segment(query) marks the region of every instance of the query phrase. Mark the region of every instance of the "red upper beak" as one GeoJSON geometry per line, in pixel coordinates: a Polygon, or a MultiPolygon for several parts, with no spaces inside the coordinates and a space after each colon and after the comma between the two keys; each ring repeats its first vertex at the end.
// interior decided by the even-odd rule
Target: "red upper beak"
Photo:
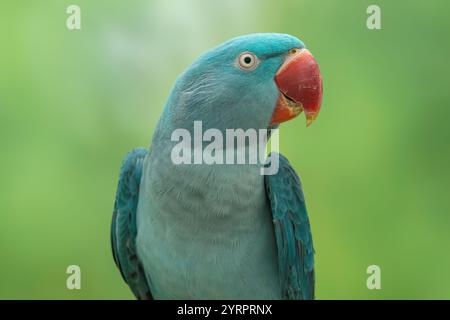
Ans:
{"type": "Polygon", "coordinates": [[[319,67],[316,61],[308,49],[291,49],[285,62],[278,71],[275,77],[275,81],[280,91],[280,95],[276,107],[272,116],[271,124],[277,124],[292,119],[304,111],[307,119],[307,127],[313,122],[317,116],[321,106],[323,87],[319,67]]]}

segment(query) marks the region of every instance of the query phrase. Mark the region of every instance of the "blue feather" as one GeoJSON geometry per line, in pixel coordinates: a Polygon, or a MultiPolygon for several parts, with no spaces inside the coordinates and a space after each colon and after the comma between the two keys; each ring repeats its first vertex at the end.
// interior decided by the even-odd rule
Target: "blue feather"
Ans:
{"type": "Polygon", "coordinates": [[[142,163],[147,153],[147,149],[138,148],[127,154],[121,168],[115,202],[111,227],[111,242],[114,260],[121,273],[123,278],[131,288],[137,299],[150,299],[152,298],[142,265],[138,257],[136,250],[135,241],[137,232],[136,217],[137,206],[139,197],[139,189],[142,172],[142,163]]]}
{"type": "Polygon", "coordinates": [[[271,206],[278,252],[279,267],[280,277],[282,284],[283,295],[285,299],[314,299],[314,252],[311,231],[300,180],[288,161],[284,156],[279,155],[280,160],[279,172],[275,175],[270,175],[266,176],[266,190],[271,206]]]}

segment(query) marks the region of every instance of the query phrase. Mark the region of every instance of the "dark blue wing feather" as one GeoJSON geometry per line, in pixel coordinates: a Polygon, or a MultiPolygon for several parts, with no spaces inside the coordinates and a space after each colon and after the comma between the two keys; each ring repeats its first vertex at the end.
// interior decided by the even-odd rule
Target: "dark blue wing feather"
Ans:
{"type": "Polygon", "coordinates": [[[138,148],[127,154],[121,168],[117,192],[114,207],[111,229],[111,242],[113,254],[115,262],[121,273],[123,278],[138,299],[152,299],[148,284],[146,279],[145,274],[136,252],[135,240],[137,231],[136,220],[136,214],[139,196],[139,189],[142,172],[142,163],[148,151],[142,148],[138,148]]]}
{"type": "Polygon", "coordinates": [[[276,240],[277,244],[280,276],[283,298],[288,299],[314,299],[314,252],[311,231],[300,180],[286,158],[279,154],[279,170],[277,174],[273,175],[267,175],[265,178],[266,192],[271,206],[276,240]]]}

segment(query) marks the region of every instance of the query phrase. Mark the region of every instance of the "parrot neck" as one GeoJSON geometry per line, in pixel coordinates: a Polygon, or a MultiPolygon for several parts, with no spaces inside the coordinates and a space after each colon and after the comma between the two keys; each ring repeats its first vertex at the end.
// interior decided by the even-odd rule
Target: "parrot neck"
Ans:
{"type": "Polygon", "coordinates": [[[185,164],[175,165],[169,159],[171,149],[167,147],[161,150],[151,149],[150,155],[145,164],[144,170],[147,180],[152,182],[146,191],[154,204],[161,207],[156,209],[161,212],[167,212],[166,201],[172,215],[176,216],[176,220],[188,223],[195,216],[208,220],[221,220],[225,217],[229,217],[228,223],[244,223],[241,212],[246,212],[245,217],[248,221],[248,227],[252,227],[250,222],[257,218],[251,214],[257,215],[266,205],[264,182],[264,177],[261,173],[261,166],[257,164],[229,165],[185,164]]]}
{"type": "Polygon", "coordinates": [[[196,163],[194,152],[189,155],[193,159],[188,164],[182,163],[174,164],[173,153],[174,147],[181,142],[172,140],[172,134],[175,129],[170,117],[163,116],[158,124],[153,137],[149,155],[144,163],[144,179],[149,182],[144,185],[142,191],[149,206],[154,207],[147,212],[159,212],[168,219],[167,223],[183,224],[184,228],[196,230],[199,224],[207,223],[210,229],[212,224],[218,228],[232,228],[229,224],[237,224],[245,228],[252,229],[256,220],[260,219],[260,215],[268,212],[262,168],[260,159],[254,164],[216,164],[196,163]],[[192,224],[192,229],[186,226],[192,224]]]}

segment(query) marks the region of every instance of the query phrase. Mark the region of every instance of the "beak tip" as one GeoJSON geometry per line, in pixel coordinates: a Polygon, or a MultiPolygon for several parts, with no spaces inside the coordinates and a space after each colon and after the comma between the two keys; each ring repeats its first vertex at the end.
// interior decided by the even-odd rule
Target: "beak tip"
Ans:
{"type": "Polygon", "coordinates": [[[316,113],[308,113],[310,114],[306,114],[306,127],[308,127],[314,122],[317,117],[318,114],[316,113]]]}

